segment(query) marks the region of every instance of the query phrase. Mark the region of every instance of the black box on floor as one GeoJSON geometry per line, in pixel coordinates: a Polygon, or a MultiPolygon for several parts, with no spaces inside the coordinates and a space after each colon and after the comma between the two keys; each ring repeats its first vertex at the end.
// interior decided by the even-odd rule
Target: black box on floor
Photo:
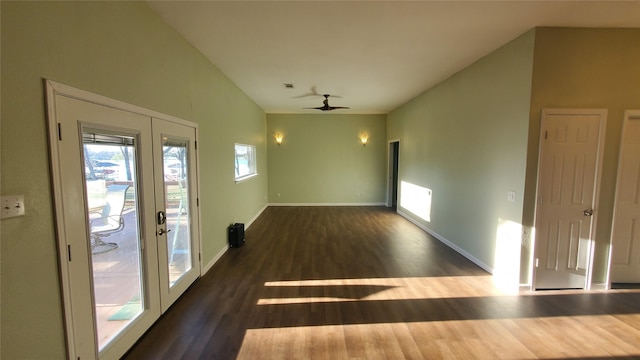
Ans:
{"type": "Polygon", "coordinates": [[[228,231],[229,247],[238,247],[242,246],[245,242],[244,227],[244,223],[236,223],[232,224],[228,227],[228,231]]]}

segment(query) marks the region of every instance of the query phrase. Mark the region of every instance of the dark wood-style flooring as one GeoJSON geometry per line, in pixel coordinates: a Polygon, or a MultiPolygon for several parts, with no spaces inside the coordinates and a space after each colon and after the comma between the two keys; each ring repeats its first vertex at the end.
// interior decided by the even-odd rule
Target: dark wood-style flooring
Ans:
{"type": "Polygon", "coordinates": [[[591,292],[569,291],[505,294],[496,288],[489,274],[390,210],[380,207],[269,207],[246,231],[246,246],[229,250],[214,267],[189,289],[127,354],[126,359],[583,359],[623,359],[640,358],[640,289],[591,292]]]}

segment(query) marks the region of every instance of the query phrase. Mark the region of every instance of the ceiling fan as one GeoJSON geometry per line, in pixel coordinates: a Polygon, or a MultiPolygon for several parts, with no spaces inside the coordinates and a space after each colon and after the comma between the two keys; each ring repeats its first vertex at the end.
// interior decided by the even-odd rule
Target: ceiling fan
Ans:
{"type": "Polygon", "coordinates": [[[309,108],[304,108],[307,109],[315,109],[323,111],[330,111],[338,109],[350,109],[349,107],[335,106],[330,106],[328,102],[328,98],[330,97],[330,94],[323,94],[324,98],[323,102],[324,106],[309,108]]]}

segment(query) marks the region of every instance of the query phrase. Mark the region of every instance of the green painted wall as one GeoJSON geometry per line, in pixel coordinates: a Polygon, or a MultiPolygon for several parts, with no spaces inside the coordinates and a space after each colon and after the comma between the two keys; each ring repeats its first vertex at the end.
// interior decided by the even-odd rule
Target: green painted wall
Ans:
{"type": "Polygon", "coordinates": [[[596,245],[593,282],[602,284],[606,279],[608,256],[620,141],[624,111],[628,109],[640,109],[640,29],[594,29],[538,28],[536,32],[530,116],[524,222],[526,226],[533,226],[541,114],[542,108],[601,108],[608,109],[608,113],[601,185],[596,230],[596,245]]]}
{"type": "MultiPolygon", "coordinates": [[[[399,180],[433,190],[430,222],[420,219],[401,206],[400,210],[406,213],[419,223],[451,242],[490,268],[500,267],[496,254],[499,231],[507,224],[515,225],[516,230],[522,221],[529,115],[529,107],[533,58],[534,32],[529,31],[389,114],[387,138],[400,139],[399,180]],[[507,202],[508,190],[516,191],[516,202],[507,202]]],[[[511,251],[510,259],[520,257],[521,233],[517,232],[501,239],[511,251]]]]}
{"type": "Polygon", "coordinates": [[[384,203],[386,199],[387,148],[386,135],[386,115],[309,114],[305,115],[279,114],[267,114],[269,186],[269,203],[301,204],[300,203],[327,204],[384,203]],[[283,143],[279,146],[275,143],[274,136],[277,132],[284,135],[283,143]],[[368,143],[364,147],[359,140],[360,133],[366,133],[369,137],[368,143]]]}
{"type": "Polygon", "coordinates": [[[13,2],[1,1],[1,102],[1,194],[25,194],[26,217],[2,220],[1,246],[2,346],[0,357],[7,359],[60,359],[66,356],[48,161],[43,78],[52,80],[198,123],[200,127],[199,143],[201,192],[200,197],[202,221],[203,263],[207,265],[226,245],[226,226],[234,220],[248,222],[266,205],[268,174],[266,156],[266,115],[216,68],[142,2],[13,2]],[[234,183],[233,142],[257,144],[260,177],[238,184],[234,183]]]}
{"type": "MultiPolygon", "coordinates": [[[[268,203],[382,203],[386,201],[387,141],[400,139],[400,180],[434,190],[431,221],[413,218],[490,267],[496,267],[496,241],[502,222],[532,226],[541,108],[605,108],[609,111],[597,233],[595,282],[605,280],[621,125],[624,109],[640,109],[640,29],[566,29],[542,28],[530,31],[387,115],[267,115],[151,10],[141,2],[1,2],[1,193],[26,195],[27,216],[2,221],[0,238],[2,326],[0,358],[64,359],[65,349],[48,162],[45,112],[42,79],[45,78],[199,123],[203,263],[208,264],[226,245],[225,227],[231,222],[250,220],[268,203]],[[233,146],[237,142],[257,145],[259,177],[236,184],[233,178],[233,146]],[[277,147],[272,137],[276,131],[284,134],[284,143],[277,147]],[[363,132],[369,133],[369,143],[363,148],[357,136],[363,132]],[[505,201],[508,189],[517,192],[515,204],[505,201]]],[[[522,246],[521,282],[528,280],[530,246],[522,246]]],[[[507,240],[520,243],[520,236],[512,236],[507,240]]]]}

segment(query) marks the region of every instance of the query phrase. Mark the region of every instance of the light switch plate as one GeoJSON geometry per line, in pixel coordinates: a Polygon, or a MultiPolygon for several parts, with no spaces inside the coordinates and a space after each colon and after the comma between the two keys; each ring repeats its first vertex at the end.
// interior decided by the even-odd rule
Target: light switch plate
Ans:
{"type": "Polygon", "coordinates": [[[0,219],[2,219],[20,216],[24,216],[25,214],[24,195],[5,195],[0,197],[0,204],[1,208],[0,215],[0,219]]]}

